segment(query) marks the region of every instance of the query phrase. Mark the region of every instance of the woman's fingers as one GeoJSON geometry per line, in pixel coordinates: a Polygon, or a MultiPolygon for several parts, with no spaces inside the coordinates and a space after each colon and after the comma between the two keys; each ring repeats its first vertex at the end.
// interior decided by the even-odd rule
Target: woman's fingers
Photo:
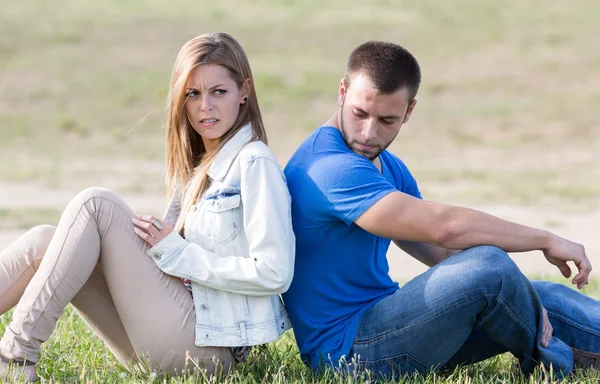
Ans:
{"type": "MultiPolygon", "coordinates": [[[[158,237],[159,233],[158,229],[153,225],[152,226],[152,222],[145,219],[141,219],[137,217],[133,217],[135,218],[132,218],[132,223],[136,226],[142,229],[154,238],[158,237]]],[[[153,216],[149,216],[147,217],[151,217],[153,216]]]]}
{"type": "Polygon", "coordinates": [[[134,232],[142,239],[152,246],[152,247],[156,245],[157,243],[156,239],[146,232],[135,226],[134,227],[134,232]]]}

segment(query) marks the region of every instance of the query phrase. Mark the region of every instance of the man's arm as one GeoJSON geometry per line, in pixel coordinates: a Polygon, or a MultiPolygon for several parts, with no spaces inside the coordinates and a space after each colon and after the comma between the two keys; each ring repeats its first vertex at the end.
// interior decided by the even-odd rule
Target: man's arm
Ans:
{"type": "Polygon", "coordinates": [[[508,252],[522,252],[536,250],[543,251],[548,261],[559,268],[565,277],[569,277],[571,273],[566,261],[573,261],[580,272],[571,281],[580,288],[587,284],[591,266],[583,246],[560,237],[549,232],[517,224],[471,209],[421,200],[400,192],[392,192],[382,198],[363,213],[354,223],[369,232],[382,237],[418,242],[424,242],[444,248],[460,250],[479,245],[494,245],[508,252]]]}
{"type": "Polygon", "coordinates": [[[396,245],[405,252],[422,263],[430,267],[432,267],[451,256],[461,251],[459,250],[455,250],[439,247],[428,243],[400,240],[393,240],[396,245]]]}

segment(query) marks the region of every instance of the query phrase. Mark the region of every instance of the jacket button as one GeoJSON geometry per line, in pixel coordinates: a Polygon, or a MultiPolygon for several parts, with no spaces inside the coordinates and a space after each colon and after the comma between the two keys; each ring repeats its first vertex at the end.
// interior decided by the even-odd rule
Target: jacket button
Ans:
{"type": "Polygon", "coordinates": [[[209,307],[205,304],[202,304],[201,307],[202,310],[207,310],[208,308],[209,307]]]}
{"type": "Polygon", "coordinates": [[[209,334],[205,334],[204,337],[206,340],[210,339],[210,335],[209,334]]]}
{"type": "Polygon", "coordinates": [[[196,205],[192,205],[190,209],[191,212],[194,212],[196,209],[196,205]]]}
{"type": "Polygon", "coordinates": [[[153,255],[154,259],[159,260],[161,259],[161,254],[158,253],[154,253],[153,255]]]}

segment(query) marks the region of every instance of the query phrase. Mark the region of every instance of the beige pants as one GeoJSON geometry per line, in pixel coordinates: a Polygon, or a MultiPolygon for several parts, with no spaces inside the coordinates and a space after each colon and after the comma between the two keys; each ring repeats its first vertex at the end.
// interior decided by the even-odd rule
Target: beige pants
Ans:
{"type": "MultiPolygon", "coordinates": [[[[16,304],[12,320],[0,342],[0,352],[10,357],[37,361],[41,344],[49,338],[66,306],[69,302],[124,366],[130,368],[139,363],[148,369],[180,373],[186,365],[186,353],[212,374],[217,368],[214,361],[220,362],[225,373],[233,366],[233,357],[228,347],[195,347],[195,315],[192,297],[180,280],[159,270],[146,253],[149,246],[134,233],[131,219],[135,213],[115,194],[102,188],[89,188],[77,195],[68,205],[57,227],[49,226],[35,227],[0,253],[0,314],[5,313],[16,304]]],[[[187,361],[188,368],[194,368],[194,362],[187,361]]]]}

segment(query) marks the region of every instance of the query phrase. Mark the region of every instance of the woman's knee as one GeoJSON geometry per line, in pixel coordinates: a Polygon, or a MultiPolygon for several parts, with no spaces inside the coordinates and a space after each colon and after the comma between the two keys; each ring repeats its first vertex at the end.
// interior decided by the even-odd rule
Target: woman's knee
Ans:
{"type": "Polygon", "coordinates": [[[43,224],[35,227],[29,230],[27,234],[29,239],[29,243],[30,247],[29,252],[33,258],[33,261],[40,261],[43,257],[56,231],[56,227],[52,225],[43,224]]]}
{"type": "Polygon", "coordinates": [[[111,190],[101,187],[88,187],[79,192],[73,200],[86,201],[95,198],[106,198],[110,199],[118,195],[111,190]]]}
{"type": "Polygon", "coordinates": [[[65,212],[69,211],[69,212],[74,213],[78,212],[80,208],[85,206],[90,211],[98,211],[104,208],[111,210],[116,205],[126,208],[127,206],[117,193],[105,188],[99,187],[90,187],[81,191],[74,197],[66,208],[65,212]]]}

